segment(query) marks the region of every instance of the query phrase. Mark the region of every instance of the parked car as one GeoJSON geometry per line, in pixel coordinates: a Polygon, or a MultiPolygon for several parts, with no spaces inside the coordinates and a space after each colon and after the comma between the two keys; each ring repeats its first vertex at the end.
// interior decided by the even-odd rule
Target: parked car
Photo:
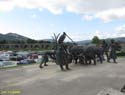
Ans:
{"type": "Polygon", "coordinates": [[[17,66],[17,63],[13,61],[0,61],[0,67],[10,67],[17,66]]]}
{"type": "Polygon", "coordinates": [[[22,59],[24,60],[20,60],[20,61],[16,63],[19,65],[24,64],[28,64],[37,63],[32,59],[22,59]]]}
{"type": "Polygon", "coordinates": [[[4,66],[3,65],[3,61],[0,61],[0,67],[4,66]]]}
{"type": "Polygon", "coordinates": [[[17,54],[13,54],[10,56],[10,60],[15,61],[20,61],[24,59],[25,58],[21,55],[17,54]]]}
{"type": "Polygon", "coordinates": [[[0,53],[0,60],[3,61],[8,61],[10,58],[10,54],[6,53],[2,53],[1,55],[0,53]]]}

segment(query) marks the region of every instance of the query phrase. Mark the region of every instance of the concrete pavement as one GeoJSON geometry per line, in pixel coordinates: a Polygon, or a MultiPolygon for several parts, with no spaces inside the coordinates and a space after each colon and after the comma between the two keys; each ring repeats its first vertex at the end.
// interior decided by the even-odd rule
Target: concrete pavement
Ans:
{"type": "Polygon", "coordinates": [[[73,69],[72,70],[64,72],[60,71],[60,67],[53,63],[47,63],[50,65],[46,67],[41,69],[38,66],[38,64],[34,65],[25,66],[9,69],[4,69],[0,70],[0,89],[1,91],[8,90],[19,90],[22,92],[18,95],[95,95],[100,91],[103,89],[108,88],[112,88],[118,90],[119,92],[125,82],[125,58],[118,58],[118,64],[104,62],[103,64],[98,63],[97,66],[93,65],[86,66],[84,65],[76,64],[78,65],[72,64],[69,66],[73,69]]]}

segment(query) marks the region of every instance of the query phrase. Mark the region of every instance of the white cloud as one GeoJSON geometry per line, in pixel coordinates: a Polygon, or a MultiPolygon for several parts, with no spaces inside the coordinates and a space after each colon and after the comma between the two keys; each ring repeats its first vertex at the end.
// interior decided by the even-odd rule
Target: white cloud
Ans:
{"type": "Polygon", "coordinates": [[[95,16],[97,18],[99,18],[105,21],[106,22],[107,22],[117,19],[125,19],[125,14],[124,10],[125,12],[125,7],[121,8],[110,9],[102,12],[97,13],[95,16]]]}
{"type": "Polygon", "coordinates": [[[103,33],[98,30],[96,30],[95,35],[99,37],[99,38],[103,38],[104,37],[103,33]]]}
{"type": "Polygon", "coordinates": [[[98,36],[100,40],[101,39],[110,38],[111,33],[110,35],[110,33],[98,30],[94,30],[96,31],[92,33],[88,33],[89,40],[90,38],[91,40],[94,36],[98,36]]]}
{"type": "MultiPolygon", "coordinates": [[[[106,39],[107,38],[125,37],[125,31],[124,32],[122,31],[122,32],[119,32],[115,30],[115,31],[112,31],[112,32],[107,32],[108,31],[98,30],[98,29],[92,32],[89,32],[87,33],[86,34],[84,33],[84,34],[82,34],[83,35],[83,39],[81,40],[92,39],[94,36],[98,36],[99,37],[99,39],[106,39]]],[[[80,35],[81,35],[81,34],[80,35]]]]}
{"type": "Polygon", "coordinates": [[[42,12],[44,10],[41,8],[39,8],[39,11],[42,12]]]}
{"type": "Polygon", "coordinates": [[[117,26],[115,30],[118,32],[120,32],[125,31],[125,24],[122,25],[118,27],[117,26]]]}
{"type": "Polygon", "coordinates": [[[120,36],[118,37],[125,37],[125,25],[124,24],[120,26],[115,28],[116,36],[116,37],[120,36]]]}
{"type": "Polygon", "coordinates": [[[116,19],[125,19],[125,12],[124,14],[125,8],[125,0],[94,0],[3,0],[1,1],[0,2],[0,11],[10,11],[17,7],[20,8],[35,9],[33,8],[40,10],[46,9],[55,14],[62,14],[64,10],[65,11],[71,12],[73,13],[85,15],[85,19],[90,20],[93,18],[100,18],[101,19],[105,21],[110,21],[116,19]],[[93,17],[92,16],[88,16],[85,14],[93,14],[93,17]]]}
{"type": "Polygon", "coordinates": [[[8,12],[14,9],[14,7],[15,7],[13,2],[8,0],[4,0],[0,1],[0,11],[7,12],[8,12]]]}
{"type": "Polygon", "coordinates": [[[83,18],[84,19],[88,21],[92,20],[93,18],[93,16],[89,15],[84,15],[83,18]]]}
{"type": "Polygon", "coordinates": [[[93,32],[85,32],[87,33],[83,32],[70,32],[66,33],[70,35],[69,36],[74,40],[76,41],[85,40],[89,40],[87,39],[91,40],[94,36],[98,36],[100,40],[101,39],[110,38],[110,33],[101,31],[100,30],[96,30],[93,32]]]}

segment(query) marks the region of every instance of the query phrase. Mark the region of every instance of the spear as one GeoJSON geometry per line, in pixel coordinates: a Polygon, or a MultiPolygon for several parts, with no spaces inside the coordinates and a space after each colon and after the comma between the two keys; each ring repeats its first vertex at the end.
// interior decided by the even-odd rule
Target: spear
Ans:
{"type": "Polygon", "coordinates": [[[67,37],[71,40],[74,45],[76,43],[66,34],[67,37]]]}

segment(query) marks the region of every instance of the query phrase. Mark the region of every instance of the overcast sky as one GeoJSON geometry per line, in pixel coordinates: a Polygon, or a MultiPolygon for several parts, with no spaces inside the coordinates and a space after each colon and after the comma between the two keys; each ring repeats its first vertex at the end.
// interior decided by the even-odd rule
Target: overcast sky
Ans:
{"type": "Polygon", "coordinates": [[[21,35],[38,40],[39,39],[47,39],[52,37],[54,32],[55,34],[61,33],[65,31],[72,39],[76,41],[81,40],[86,40],[94,38],[92,37],[97,35],[100,39],[104,38],[115,37],[125,37],[125,0],[0,0],[0,33],[1,33],[5,34],[10,32],[15,33],[21,34],[21,35]]]}

